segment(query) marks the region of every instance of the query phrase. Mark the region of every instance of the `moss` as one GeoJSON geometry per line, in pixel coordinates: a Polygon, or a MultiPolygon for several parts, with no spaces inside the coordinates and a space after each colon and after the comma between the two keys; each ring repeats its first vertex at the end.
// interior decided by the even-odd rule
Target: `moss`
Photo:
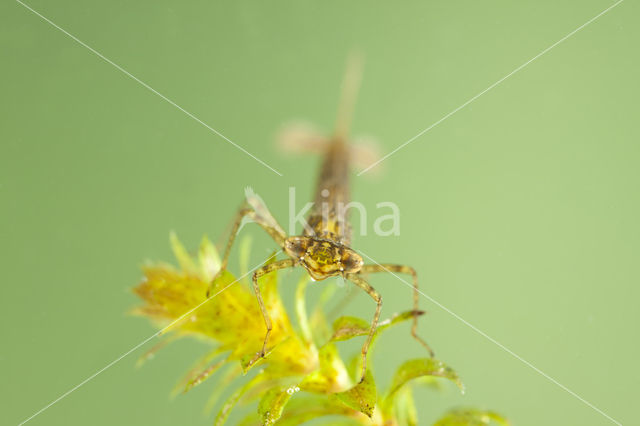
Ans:
{"type": "MultiPolygon", "coordinates": [[[[265,358],[256,360],[264,339],[265,326],[255,297],[247,285],[226,271],[211,282],[221,266],[218,252],[208,239],[204,237],[195,258],[191,257],[176,236],[171,234],[171,242],[179,267],[163,263],[148,264],[143,269],[145,279],[133,290],[144,302],[133,312],[152,319],[169,339],[174,340],[187,336],[196,336],[212,345],[212,350],[179,382],[178,389],[185,392],[200,384],[221,368],[230,367],[226,378],[220,380],[220,388],[227,387],[232,394],[222,405],[215,420],[216,425],[223,425],[237,403],[257,403],[258,410],[243,420],[242,424],[293,425],[324,416],[342,416],[347,423],[366,425],[415,425],[418,419],[411,389],[418,382],[448,379],[463,391],[464,387],[457,373],[442,361],[430,358],[410,360],[399,366],[389,389],[381,393],[376,388],[375,379],[370,369],[361,383],[354,382],[358,369],[357,363],[344,363],[336,347],[336,342],[367,334],[369,324],[361,319],[347,316],[338,318],[331,327],[326,322],[321,303],[310,319],[307,315],[305,299],[306,277],[298,284],[295,306],[298,328],[294,327],[279,295],[277,271],[259,279],[265,303],[274,324],[265,358]],[[252,369],[260,370],[251,380],[242,376],[252,369]],[[210,284],[213,289],[208,300],[206,294],[210,284]],[[235,383],[241,383],[235,390],[229,388],[235,383]]],[[[504,418],[493,412],[469,409],[457,409],[448,412],[435,424],[442,426],[509,424],[504,418]]],[[[408,310],[380,323],[377,335],[399,323],[423,313],[408,310]]],[[[267,262],[276,261],[273,255],[267,262]]],[[[150,358],[149,353],[142,358],[150,358]]]]}

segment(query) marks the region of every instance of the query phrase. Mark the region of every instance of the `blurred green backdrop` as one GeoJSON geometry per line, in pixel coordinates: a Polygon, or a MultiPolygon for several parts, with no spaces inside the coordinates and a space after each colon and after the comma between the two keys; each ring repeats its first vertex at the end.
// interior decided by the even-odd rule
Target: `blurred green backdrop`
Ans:
{"type": "MultiPolygon", "coordinates": [[[[367,59],[353,133],[375,135],[387,153],[609,6],[612,1],[476,1],[384,3],[354,2],[56,1],[31,0],[30,6],[284,174],[276,175],[19,4],[10,0],[0,4],[0,86],[1,314],[0,393],[2,424],[17,424],[155,332],[147,320],[125,315],[138,302],[129,291],[140,279],[139,265],[146,259],[171,260],[167,234],[173,229],[192,248],[205,232],[217,240],[223,233],[247,186],[252,186],[286,224],[288,187],[297,186],[299,204],[311,195],[317,158],[285,158],[274,147],[273,136],[281,124],[293,118],[308,118],[330,131],[334,119],[340,82],[348,52],[358,47],[367,59]]],[[[635,401],[640,375],[637,370],[640,227],[638,120],[639,35],[637,2],[626,1],[387,160],[381,178],[354,178],[354,198],[375,210],[377,201],[394,201],[401,209],[401,236],[383,238],[372,235],[356,238],[353,245],[379,260],[416,266],[427,294],[621,423],[639,423],[635,401]]],[[[420,328],[440,357],[459,371],[469,390],[463,397],[450,387],[443,393],[418,392],[421,420],[428,425],[450,406],[467,405],[497,409],[518,425],[606,425],[612,422],[425,298],[421,306],[429,311],[420,328]]],[[[177,379],[205,349],[198,342],[184,341],[165,349],[141,369],[134,368],[139,349],[31,421],[29,425],[207,425],[212,420],[201,413],[215,380],[171,401],[168,394],[177,379]]],[[[404,328],[385,335],[374,356],[383,387],[400,361],[425,355],[404,328]]],[[[385,298],[383,318],[410,305],[410,290],[390,276],[371,280],[385,298]]],[[[374,306],[366,296],[358,297],[347,312],[369,318],[374,306]]],[[[274,247],[253,228],[256,261],[274,247]]]]}

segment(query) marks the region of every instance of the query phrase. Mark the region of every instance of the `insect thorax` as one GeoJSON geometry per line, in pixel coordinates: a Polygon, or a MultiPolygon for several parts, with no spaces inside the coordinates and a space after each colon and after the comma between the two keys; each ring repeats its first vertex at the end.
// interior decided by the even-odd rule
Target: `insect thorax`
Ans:
{"type": "Polygon", "coordinates": [[[304,235],[319,240],[328,240],[345,246],[350,244],[351,228],[344,215],[341,216],[332,211],[325,218],[321,215],[312,215],[308,218],[307,227],[305,230],[304,235]]]}
{"type": "Polygon", "coordinates": [[[358,272],[362,266],[363,262],[362,258],[353,250],[348,247],[336,242],[315,237],[302,236],[288,238],[285,243],[285,250],[287,254],[296,260],[299,264],[305,268],[314,280],[322,280],[332,276],[349,274],[358,272]]]}

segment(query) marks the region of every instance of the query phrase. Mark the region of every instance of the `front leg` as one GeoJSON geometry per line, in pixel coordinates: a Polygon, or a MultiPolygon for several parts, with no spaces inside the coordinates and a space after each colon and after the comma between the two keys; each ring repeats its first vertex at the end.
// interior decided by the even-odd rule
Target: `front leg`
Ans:
{"type": "MultiPolygon", "coordinates": [[[[282,248],[286,235],[284,231],[275,220],[263,204],[259,204],[261,213],[259,213],[252,207],[246,204],[240,208],[236,214],[230,234],[221,263],[220,269],[210,284],[212,284],[219,275],[226,269],[232,247],[234,242],[239,228],[244,218],[248,217],[261,226],[274,240],[282,248]]],[[[211,296],[212,286],[210,285],[207,291],[207,298],[211,296]]]]}
{"type": "Polygon", "coordinates": [[[262,297],[258,282],[258,278],[264,275],[277,270],[292,267],[296,264],[293,259],[285,259],[264,266],[255,271],[253,275],[253,288],[259,304],[266,327],[266,333],[261,352],[257,354],[256,358],[249,364],[255,363],[259,358],[263,358],[265,356],[267,343],[272,330],[272,323],[262,297]]]}
{"type": "Polygon", "coordinates": [[[411,331],[412,336],[426,348],[432,358],[434,357],[434,353],[430,346],[417,334],[418,317],[417,312],[419,309],[419,294],[417,274],[414,268],[405,265],[389,264],[377,264],[373,265],[364,265],[360,271],[363,273],[396,272],[411,275],[413,280],[413,308],[416,313],[414,316],[411,331]]]}
{"type": "Polygon", "coordinates": [[[377,304],[376,309],[369,333],[361,350],[362,358],[362,375],[360,381],[361,383],[364,379],[367,367],[367,354],[373,337],[376,331],[380,315],[382,304],[382,299],[381,295],[358,274],[348,274],[346,278],[368,293],[374,300],[377,304]]]}

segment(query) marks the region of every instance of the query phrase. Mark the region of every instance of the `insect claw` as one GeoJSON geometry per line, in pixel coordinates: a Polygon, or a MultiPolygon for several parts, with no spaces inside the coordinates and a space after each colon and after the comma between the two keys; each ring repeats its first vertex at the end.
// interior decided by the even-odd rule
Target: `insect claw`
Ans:
{"type": "Polygon", "coordinates": [[[213,281],[208,287],[206,293],[206,299],[212,298],[211,297],[213,293],[212,291],[213,289],[213,281]]]}
{"type": "Polygon", "coordinates": [[[358,381],[358,385],[359,384],[363,383],[366,377],[367,369],[365,369],[367,368],[363,369],[360,380],[358,381]]]}

